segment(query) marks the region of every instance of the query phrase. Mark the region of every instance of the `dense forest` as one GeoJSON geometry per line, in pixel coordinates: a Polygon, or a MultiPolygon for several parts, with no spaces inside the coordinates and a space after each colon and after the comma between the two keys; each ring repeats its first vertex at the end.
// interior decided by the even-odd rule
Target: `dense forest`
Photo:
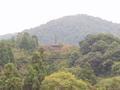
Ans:
{"type": "Polygon", "coordinates": [[[120,38],[116,37],[111,34],[102,33],[96,34],[90,34],[86,36],[83,40],[79,42],[79,46],[62,44],[58,44],[56,43],[52,45],[42,45],[42,43],[38,40],[37,36],[31,36],[29,33],[25,32],[23,33],[19,33],[16,37],[8,40],[1,40],[0,43],[0,90],[120,90],[120,38]]]}

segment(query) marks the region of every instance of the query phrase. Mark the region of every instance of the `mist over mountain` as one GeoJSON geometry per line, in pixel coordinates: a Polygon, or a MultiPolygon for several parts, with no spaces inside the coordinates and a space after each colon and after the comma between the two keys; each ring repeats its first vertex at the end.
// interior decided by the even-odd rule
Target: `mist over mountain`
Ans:
{"type": "MultiPolygon", "coordinates": [[[[32,35],[36,35],[40,41],[41,43],[46,44],[53,44],[55,40],[59,43],[71,44],[75,44],[77,45],[79,41],[83,39],[86,35],[90,34],[101,33],[110,33],[115,35],[118,36],[120,35],[120,24],[109,22],[111,21],[108,21],[101,19],[100,18],[87,15],[81,14],[82,15],[67,16],[54,20],[50,21],[47,23],[34,28],[28,29],[23,31],[23,32],[27,32],[31,34],[32,35]]],[[[10,38],[14,36],[16,36],[16,34],[9,34],[1,36],[0,35],[0,39],[5,39],[10,38]]]]}

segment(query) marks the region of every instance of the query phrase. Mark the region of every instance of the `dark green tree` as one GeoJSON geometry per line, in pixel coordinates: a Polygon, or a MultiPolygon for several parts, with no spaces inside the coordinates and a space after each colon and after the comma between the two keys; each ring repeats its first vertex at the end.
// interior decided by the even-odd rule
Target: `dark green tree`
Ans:
{"type": "Polygon", "coordinates": [[[19,33],[17,36],[16,41],[17,47],[18,47],[22,49],[28,50],[32,50],[38,47],[38,40],[36,36],[32,36],[28,33],[26,32],[22,33],[19,33]]]}
{"type": "Polygon", "coordinates": [[[7,45],[4,43],[0,43],[0,64],[3,65],[9,63],[14,62],[14,57],[11,47],[7,45]]]}

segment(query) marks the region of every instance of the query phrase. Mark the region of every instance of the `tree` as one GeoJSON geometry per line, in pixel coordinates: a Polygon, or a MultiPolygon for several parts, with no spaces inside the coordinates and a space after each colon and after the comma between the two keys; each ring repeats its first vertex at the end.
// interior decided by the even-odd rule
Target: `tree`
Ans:
{"type": "Polygon", "coordinates": [[[120,75],[120,62],[116,62],[112,67],[112,74],[115,75],[120,75]]]}
{"type": "Polygon", "coordinates": [[[105,76],[110,75],[112,70],[112,66],[114,63],[114,61],[119,61],[120,55],[120,39],[110,34],[98,34],[94,35],[90,35],[86,36],[84,40],[79,43],[80,47],[80,51],[82,54],[81,58],[80,56],[79,59],[76,60],[76,64],[81,66],[82,65],[87,64],[85,63],[89,63],[92,68],[93,69],[95,74],[98,76],[105,76]]]}
{"type": "Polygon", "coordinates": [[[91,51],[95,52],[98,51],[102,53],[106,53],[105,52],[108,47],[107,43],[105,41],[101,40],[100,40],[96,42],[92,45],[91,50],[91,51]]]}
{"type": "Polygon", "coordinates": [[[32,36],[32,40],[33,48],[39,47],[38,46],[39,44],[37,36],[33,35],[35,36],[32,36]]]}
{"type": "Polygon", "coordinates": [[[39,52],[34,52],[32,56],[32,61],[29,67],[28,66],[28,71],[25,78],[24,83],[24,90],[40,90],[41,88],[41,83],[43,80],[46,74],[46,70],[44,65],[44,61],[42,60],[44,60],[44,56],[43,55],[44,51],[40,50],[39,52]]]}
{"type": "Polygon", "coordinates": [[[89,43],[86,41],[82,41],[78,44],[80,45],[80,50],[82,54],[86,54],[91,51],[91,49],[89,43]]]}
{"type": "Polygon", "coordinates": [[[18,34],[16,39],[17,47],[21,48],[22,49],[28,50],[32,50],[38,47],[38,40],[36,36],[31,36],[29,33],[25,32],[24,33],[20,33],[18,34]]]}
{"type": "MultiPolygon", "coordinates": [[[[33,68],[31,65],[28,67],[28,71],[24,80],[24,83],[23,90],[32,90],[34,88],[39,88],[38,87],[38,86],[35,87],[35,84],[33,88],[33,85],[36,81],[35,80],[35,79],[37,75],[37,71],[34,69],[33,68]]],[[[40,89],[38,89],[38,90],[39,90],[40,89]]]]}
{"type": "Polygon", "coordinates": [[[71,53],[69,57],[69,65],[70,67],[74,66],[74,65],[76,61],[80,56],[78,52],[76,51],[75,51],[71,53]]]}
{"type": "Polygon", "coordinates": [[[44,81],[42,83],[42,89],[45,90],[89,90],[88,87],[87,83],[85,83],[85,82],[81,80],[77,80],[75,77],[75,76],[68,72],[60,71],[62,72],[57,72],[52,74],[49,76],[45,77],[44,81]]]}
{"type": "Polygon", "coordinates": [[[7,45],[4,43],[0,43],[0,63],[2,66],[8,63],[14,62],[14,57],[11,47],[7,45]]]}
{"type": "Polygon", "coordinates": [[[65,68],[62,70],[67,71],[71,73],[77,77],[77,78],[82,80],[88,82],[93,85],[97,83],[97,78],[93,70],[89,64],[86,64],[81,67],[78,66],[69,68],[65,68]]]}
{"type": "Polygon", "coordinates": [[[120,90],[120,77],[114,77],[110,78],[101,80],[97,85],[96,84],[97,90],[120,90]]]}
{"type": "Polygon", "coordinates": [[[87,64],[82,65],[82,68],[81,66],[80,73],[79,71],[77,76],[78,78],[88,82],[92,84],[93,85],[97,83],[97,78],[95,74],[93,69],[92,68],[89,63],[85,63],[87,64]]]}
{"type": "Polygon", "coordinates": [[[9,63],[5,65],[2,76],[0,76],[0,88],[3,90],[22,90],[22,84],[23,86],[22,81],[22,80],[14,64],[13,63],[9,63]]]}

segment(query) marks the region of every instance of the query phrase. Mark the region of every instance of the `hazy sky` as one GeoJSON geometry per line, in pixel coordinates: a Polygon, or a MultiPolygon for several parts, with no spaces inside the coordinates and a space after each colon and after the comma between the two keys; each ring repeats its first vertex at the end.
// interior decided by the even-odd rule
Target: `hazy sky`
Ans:
{"type": "Polygon", "coordinates": [[[120,23],[120,0],[0,0],[0,35],[8,33],[18,32],[23,30],[26,29],[30,29],[28,28],[34,27],[47,22],[47,21],[58,18],[64,16],[69,15],[82,14],[86,14],[103,18],[104,19],[115,22],[120,23]]]}

